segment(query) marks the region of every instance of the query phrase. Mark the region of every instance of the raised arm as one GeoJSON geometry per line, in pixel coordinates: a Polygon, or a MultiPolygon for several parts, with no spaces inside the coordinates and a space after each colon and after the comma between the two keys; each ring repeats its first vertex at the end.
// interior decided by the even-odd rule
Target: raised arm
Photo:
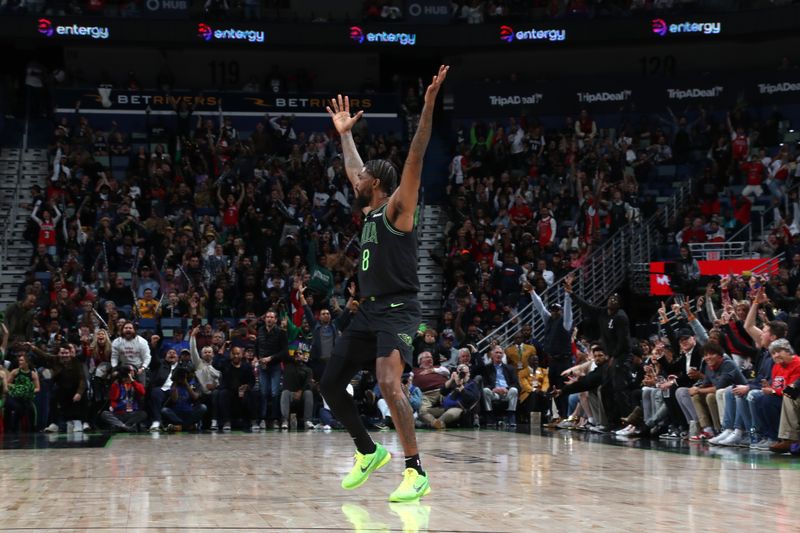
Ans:
{"type": "Polygon", "coordinates": [[[572,331],[573,322],[572,307],[572,300],[571,293],[565,291],[564,297],[563,310],[563,325],[564,329],[568,332],[572,331]]]}
{"type": "Polygon", "coordinates": [[[530,295],[532,302],[537,311],[545,321],[549,319],[551,315],[547,310],[544,305],[541,299],[532,286],[529,282],[525,282],[522,287],[524,291],[530,295]]]}
{"type": "Polygon", "coordinates": [[[425,92],[424,103],[416,133],[411,142],[398,187],[392,194],[389,200],[386,212],[390,222],[399,230],[405,232],[413,230],[414,216],[417,205],[424,156],[431,136],[433,113],[438,92],[447,75],[449,67],[442,65],[425,92]]]}
{"type": "Polygon", "coordinates": [[[744,328],[753,340],[756,346],[760,345],[763,332],[761,329],[756,326],[756,318],[758,314],[758,310],[761,304],[766,303],[767,299],[763,286],[757,293],[755,298],[752,302],[744,323],[744,328]]]}
{"type": "Polygon", "coordinates": [[[326,107],[327,112],[331,117],[334,125],[341,138],[341,142],[344,159],[345,171],[352,186],[355,187],[358,175],[364,165],[362,159],[358,153],[352,133],[352,128],[364,113],[363,110],[358,112],[353,116],[351,116],[349,99],[348,95],[343,98],[340,93],[336,99],[331,99],[331,106],[326,107]]]}
{"type": "Polygon", "coordinates": [[[199,330],[199,326],[196,326],[191,330],[190,335],[189,346],[192,363],[197,370],[205,366],[203,361],[200,356],[197,347],[197,342],[196,337],[199,330]]]}
{"type": "Polygon", "coordinates": [[[30,218],[36,222],[37,224],[41,226],[42,222],[42,220],[37,216],[40,205],[38,203],[34,208],[30,216],[30,218]]]}

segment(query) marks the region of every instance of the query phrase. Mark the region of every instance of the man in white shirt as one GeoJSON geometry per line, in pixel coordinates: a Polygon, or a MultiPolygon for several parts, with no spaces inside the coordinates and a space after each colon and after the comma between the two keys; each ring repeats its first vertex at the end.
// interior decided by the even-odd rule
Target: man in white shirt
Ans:
{"type": "Polygon", "coordinates": [[[148,342],[142,337],[137,335],[135,325],[131,322],[126,322],[122,329],[122,336],[114,340],[112,344],[111,364],[112,368],[116,368],[119,364],[126,364],[135,367],[136,371],[136,380],[146,386],[146,376],[145,371],[149,367],[151,360],[150,348],[148,342]]]}

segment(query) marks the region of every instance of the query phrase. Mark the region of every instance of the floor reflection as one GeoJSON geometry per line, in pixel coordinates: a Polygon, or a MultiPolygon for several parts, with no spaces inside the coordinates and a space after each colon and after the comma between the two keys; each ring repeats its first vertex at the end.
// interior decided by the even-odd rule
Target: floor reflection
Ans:
{"type": "MultiPolygon", "coordinates": [[[[420,502],[412,503],[394,503],[388,504],[388,508],[400,521],[403,533],[428,532],[431,511],[431,507],[420,502]]],[[[341,510],[345,517],[353,525],[353,531],[357,533],[366,532],[387,532],[399,530],[392,524],[388,524],[377,517],[373,517],[367,508],[358,504],[346,503],[341,506],[341,510]]]]}

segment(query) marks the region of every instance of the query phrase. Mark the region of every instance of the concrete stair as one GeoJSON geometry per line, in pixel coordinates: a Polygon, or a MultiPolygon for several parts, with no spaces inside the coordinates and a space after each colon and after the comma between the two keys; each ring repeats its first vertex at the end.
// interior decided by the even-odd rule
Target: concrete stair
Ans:
{"type": "Polygon", "coordinates": [[[436,205],[424,205],[418,230],[419,247],[418,274],[420,282],[419,298],[422,310],[423,322],[436,328],[441,317],[441,312],[443,293],[443,274],[441,268],[431,259],[429,252],[440,250],[443,245],[445,236],[444,232],[447,216],[442,206],[436,205]]]}
{"type": "Polygon", "coordinates": [[[0,233],[3,237],[0,253],[2,264],[0,271],[0,311],[16,300],[18,288],[24,279],[24,274],[29,266],[32,254],[32,247],[23,237],[30,212],[19,207],[20,203],[31,202],[30,191],[31,185],[38,184],[44,186],[49,169],[47,154],[45,149],[33,149],[25,150],[15,148],[0,150],[0,233]]]}

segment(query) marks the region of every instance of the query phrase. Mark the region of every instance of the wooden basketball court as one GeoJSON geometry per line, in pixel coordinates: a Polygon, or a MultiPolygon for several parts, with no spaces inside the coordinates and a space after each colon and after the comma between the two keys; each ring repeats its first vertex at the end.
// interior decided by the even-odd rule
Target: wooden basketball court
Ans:
{"type": "MultiPolygon", "coordinates": [[[[341,490],[339,482],[352,463],[352,441],[344,432],[116,435],[102,447],[83,447],[100,443],[81,436],[34,436],[33,448],[0,450],[3,497],[1,531],[167,531],[385,531],[488,532],[605,530],[610,531],[720,531],[734,527],[738,530],[797,531],[800,523],[800,460],[768,454],[677,443],[664,446],[645,441],[616,442],[610,437],[563,431],[543,435],[481,430],[418,433],[424,465],[431,475],[432,491],[420,504],[389,504],[385,499],[401,480],[402,452],[395,432],[374,433],[394,455],[393,461],[353,492],[341,490]]],[[[6,435],[5,449],[13,444],[6,435]]]]}

